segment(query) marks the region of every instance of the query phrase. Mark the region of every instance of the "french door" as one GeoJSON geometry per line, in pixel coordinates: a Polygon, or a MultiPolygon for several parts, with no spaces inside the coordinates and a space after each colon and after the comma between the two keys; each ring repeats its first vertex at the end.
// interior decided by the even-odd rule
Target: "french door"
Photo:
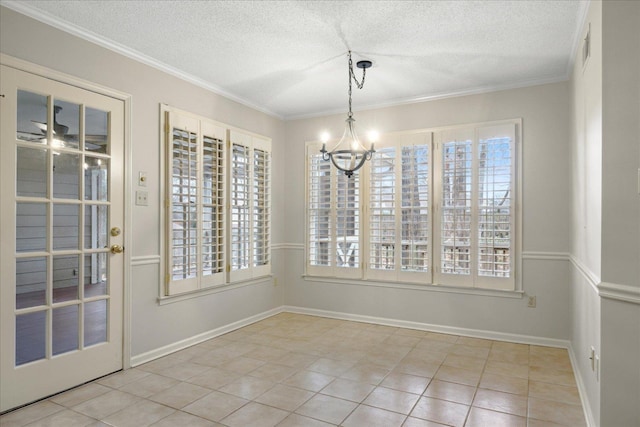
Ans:
{"type": "Polygon", "coordinates": [[[0,193],[0,357],[0,411],[11,409],[123,368],[123,325],[124,235],[124,105],[123,101],[4,66],[1,70],[0,193]]]}

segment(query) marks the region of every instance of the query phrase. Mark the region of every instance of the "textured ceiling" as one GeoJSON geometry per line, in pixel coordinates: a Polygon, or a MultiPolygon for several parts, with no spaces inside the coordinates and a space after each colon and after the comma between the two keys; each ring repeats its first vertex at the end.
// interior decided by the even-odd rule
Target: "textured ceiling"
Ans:
{"type": "Polygon", "coordinates": [[[188,79],[244,103],[284,118],[291,118],[346,111],[348,75],[346,51],[353,50],[354,62],[366,58],[374,63],[367,73],[364,89],[354,91],[354,109],[395,104],[443,96],[522,86],[567,79],[586,6],[585,1],[460,1],[81,1],[49,1],[11,1],[3,4],[41,20],[167,70],[185,75],[188,79]]]}

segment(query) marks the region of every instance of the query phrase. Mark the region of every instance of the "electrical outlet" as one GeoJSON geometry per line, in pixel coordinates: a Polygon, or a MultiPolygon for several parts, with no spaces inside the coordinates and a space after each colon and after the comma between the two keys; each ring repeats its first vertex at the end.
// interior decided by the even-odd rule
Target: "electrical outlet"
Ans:
{"type": "Polygon", "coordinates": [[[138,190],[140,191],[136,191],[136,205],[141,206],[148,206],[148,191],[142,191],[138,190]]]}
{"type": "Polygon", "coordinates": [[[595,371],[596,359],[595,348],[592,346],[591,345],[589,356],[590,364],[592,371],[595,371]]]}
{"type": "Polygon", "coordinates": [[[537,303],[536,296],[528,296],[528,307],[531,308],[535,308],[537,303]]]}

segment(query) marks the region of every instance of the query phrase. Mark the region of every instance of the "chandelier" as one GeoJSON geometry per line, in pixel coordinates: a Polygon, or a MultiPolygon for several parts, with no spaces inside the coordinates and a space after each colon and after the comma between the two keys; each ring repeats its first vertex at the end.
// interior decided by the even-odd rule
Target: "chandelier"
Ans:
{"type": "Polygon", "coordinates": [[[362,89],[364,85],[366,69],[372,67],[372,62],[367,60],[358,61],[356,66],[363,70],[361,82],[358,81],[354,73],[351,51],[348,51],[349,82],[348,99],[348,114],[344,134],[337,144],[328,152],[326,148],[326,143],[328,139],[328,135],[324,134],[322,138],[323,145],[321,151],[323,160],[328,161],[330,160],[337,169],[344,172],[345,175],[350,178],[356,170],[360,169],[364,164],[366,160],[370,160],[374,152],[374,141],[371,141],[370,149],[367,150],[360,141],[355,130],[355,122],[352,111],[352,81],[355,83],[358,89],[362,89]]]}

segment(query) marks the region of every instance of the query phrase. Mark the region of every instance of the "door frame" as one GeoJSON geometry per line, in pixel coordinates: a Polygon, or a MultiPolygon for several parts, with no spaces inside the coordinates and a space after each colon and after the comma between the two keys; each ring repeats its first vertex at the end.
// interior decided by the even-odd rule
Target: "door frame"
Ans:
{"type": "Polygon", "coordinates": [[[131,275],[132,220],[131,202],[132,186],[131,174],[132,166],[131,125],[131,108],[132,96],[128,94],[67,74],[63,73],[26,61],[4,54],[0,52],[0,64],[48,79],[93,92],[119,100],[124,102],[124,144],[123,151],[124,157],[123,162],[124,202],[124,247],[129,249],[124,251],[123,292],[123,301],[122,362],[123,370],[129,369],[131,365],[131,275]]]}

